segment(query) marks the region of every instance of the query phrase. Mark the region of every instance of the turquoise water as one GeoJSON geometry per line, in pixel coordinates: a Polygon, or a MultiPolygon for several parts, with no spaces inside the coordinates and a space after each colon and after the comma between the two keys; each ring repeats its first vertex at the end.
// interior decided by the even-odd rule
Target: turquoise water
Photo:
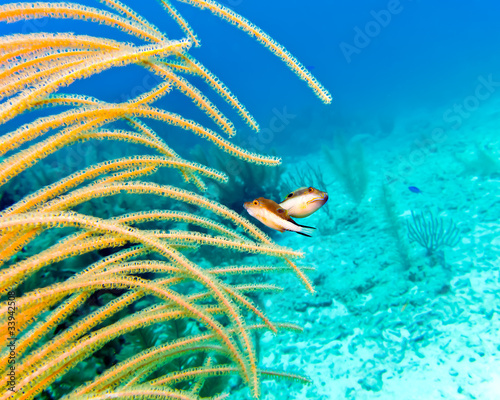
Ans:
{"type": "MultiPolygon", "coordinates": [[[[248,18],[296,56],[333,95],[332,104],[325,105],[280,60],[243,32],[207,13],[179,3],[178,8],[196,32],[203,46],[190,52],[232,90],[260,124],[261,132],[252,132],[229,106],[196,77],[190,80],[236,123],[237,135],[231,140],[250,151],[280,156],[283,164],[271,171],[231,164],[215,147],[187,132],[173,129],[158,122],[150,123],[157,133],[182,156],[227,172],[230,186],[209,185],[207,195],[254,222],[280,245],[303,251],[316,294],[308,294],[293,275],[268,276],[266,282],[283,287],[283,292],[258,296],[258,304],[277,321],[289,321],[304,327],[304,333],[264,334],[259,338],[260,367],[306,374],[312,382],[308,386],[281,380],[264,381],[262,399],[395,399],[400,400],[441,399],[500,399],[499,294],[500,132],[500,5],[492,1],[455,2],[422,0],[341,2],[258,1],[232,0],[222,3],[248,18]],[[305,185],[328,192],[329,201],[312,215],[296,222],[317,228],[311,238],[290,232],[278,233],[246,214],[242,203],[262,196],[280,203],[289,192],[305,185]]],[[[38,170],[26,172],[0,194],[0,209],[6,208],[28,193],[93,163],[134,154],[151,154],[142,147],[121,143],[99,144],[79,144],[48,157],[38,170]]],[[[63,93],[85,94],[109,102],[122,102],[152,87],[155,80],[142,67],[130,66],[112,69],[62,89],[63,93]]],[[[82,22],[41,20],[0,25],[1,36],[16,32],[69,31],[140,43],[112,28],[82,22]]],[[[168,200],[137,196],[114,203],[103,201],[80,207],[77,211],[103,218],[132,211],[174,207],[168,200]]],[[[159,101],[159,106],[216,129],[216,125],[183,95],[175,91],[159,101]]],[[[165,15],[156,1],[136,3],[128,5],[175,39],[184,37],[182,31],[165,15]]],[[[204,266],[230,262],[253,263],[255,255],[226,259],[217,252],[201,251],[196,260],[204,266]]],[[[44,110],[20,116],[2,126],[4,133],[43,114],[44,110]]],[[[151,177],[155,183],[183,185],[176,175],[163,171],[151,177]]],[[[250,398],[248,390],[233,382],[230,398],[250,398]]],[[[73,269],[58,268],[46,281],[65,279],[73,269]]],[[[91,262],[108,253],[94,255],[91,262]]]]}

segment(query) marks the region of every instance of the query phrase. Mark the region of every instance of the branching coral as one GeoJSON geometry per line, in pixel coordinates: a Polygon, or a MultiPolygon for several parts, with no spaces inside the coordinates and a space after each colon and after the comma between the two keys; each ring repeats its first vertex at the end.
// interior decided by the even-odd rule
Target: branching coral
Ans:
{"type": "Polygon", "coordinates": [[[280,190],[283,182],[282,175],[284,169],[280,166],[270,168],[266,165],[261,165],[251,164],[221,152],[212,152],[208,153],[202,146],[196,146],[192,152],[195,159],[205,165],[213,165],[216,169],[225,173],[228,177],[228,182],[222,182],[212,181],[215,187],[214,196],[218,201],[232,209],[239,210],[243,210],[243,203],[248,200],[263,196],[267,198],[279,198],[283,195],[280,190]]]}
{"type": "Polygon", "coordinates": [[[394,241],[397,256],[403,269],[408,270],[411,266],[410,258],[408,252],[408,247],[403,235],[401,233],[402,228],[400,220],[399,220],[395,201],[392,193],[390,189],[387,185],[383,184],[381,190],[380,200],[387,229],[387,233],[391,236],[394,241]]]}
{"type": "MultiPolygon", "coordinates": [[[[0,137],[0,190],[10,189],[20,175],[53,154],[77,143],[99,140],[121,141],[149,148],[153,154],[120,158],[89,166],[26,195],[0,212],[0,293],[4,302],[0,309],[1,343],[7,343],[0,355],[0,369],[3,377],[11,376],[0,398],[31,399],[43,392],[60,397],[65,375],[75,383],[75,371],[116,339],[163,322],[185,321],[193,324],[194,334],[150,342],[142,352],[122,353],[119,359],[94,366],[97,374],[82,374],[80,384],[68,387],[67,398],[166,398],[199,399],[207,378],[230,375],[240,376],[255,398],[259,398],[261,379],[279,376],[305,382],[304,378],[293,374],[260,370],[252,335],[263,330],[301,330],[296,326],[273,321],[252,301],[248,293],[280,290],[276,286],[261,284],[230,284],[230,275],[294,272],[310,291],[314,291],[302,267],[297,266],[291,259],[303,257],[302,253],[276,245],[264,233],[232,210],[190,190],[138,180],[164,167],[178,171],[185,181],[205,190],[204,178],[224,182],[226,174],[183,159],[147,124],[152,119],[201,136],[233,156],[254,164],[279,165],[279,159],[251,153],[237,146],[208,127],[158,107],[158,101],[175,89],[185,95],[230,137],[236,132],[231,121],[186,78],[193,75],[204,79],[254,130],[259,130],[256,121],[224,84],[188,53],[191,46],[200,44],[194,32],[168,0],[159,1],[186,34],[186,38],[170,41],[163,32],[117,0],[102,0],[109,10],[68,3],[17,3],[0,6],[0,21],[11,22],[42,18],[81,20],[108,25],[145,42],[140,45],[67,32],[19,34],[0,37],[0,85],[3,101],[0,105],[0,122],[13,124],[18,116],[35,118],[0,137]],[[60,93],[60,89],[105,70],[135,64],[162,79],[155,87],[122,103],[110,103],[82,95],[60,93]],[[162,197],[194,207],[197,211],[149,210],[104,218],[82,213],[82,204],[123,194],[135,196],[137,203],[144,194],[162,197]],[[198,246],[210,246],[241,253],[256,253],[270,258],[272,265],[215,266],[209,270],[193,262],[190,257],[198,246]],[[69,259],[84,260],[72,276],[48,279],[32,279],[69,259]],[[171,362],[196,354],[198,359],[185,369],[163,368],[171,362]],[[189,230],[186,226],[202,227],[206,233],[189,230]],[[136,227],[147,222],[153,229],[136,227]],[[111,126],[120,122],[121,129],[111,126]]],[[[250,34],[280,58],[327,103],[331,96],[294,57],[255,25],[215,1],[185,0],[187,4],[206,9],[250,34]]]]}
{"type": "Polygon", "coordinates": [[[344,136],[336,134],[334,142],[336,150],[334,153],[326,147],[323,148],[327,160],[335,173],[341,182],[354,203],[359,204],[365,196],[368,183],[368,171],[365,163],[365,159],[363,149],[359,143],[348,145],[344,136]]]}
{"type": "Polygon", "coordinates": [[[436,217],[430,210],[425,217],[424,212],[418,213],[411,212],[412,218],[411,224],[408,220],[407,223],[409,241],[420,243],[419,244],[426,249],[428,255],[434,254],[437,250],[445,246],[454,247],[460,242],[460,232],[453,220],[450,219],[446,225],[444,218],[436,217]]]}

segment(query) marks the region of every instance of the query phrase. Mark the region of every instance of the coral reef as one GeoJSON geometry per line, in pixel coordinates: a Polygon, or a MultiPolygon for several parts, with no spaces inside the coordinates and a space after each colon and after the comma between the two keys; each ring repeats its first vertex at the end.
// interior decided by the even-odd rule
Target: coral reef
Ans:
{"type": "Polygon", "coordinates": [[[396,205],[390,190],[386,184],[383,184],[381,188],[381,194],[380,199],[387,228],[387,231],[394,240],[397,256],[401,265],[405,270],[409,269],[411,265],[406,242],[403,235],[401,233],[402,228],[396,209],[396,205]]]}
{"type": "Polygon", "coordinates": [[[500,163],[497,156],[491,150],[486,147],[482,147],[476,143],[474,152],[472,155],[466,156],[453,153],[453,157],[464,167],[462,174],[467,175],[477,175],[481,177],[489,177],[494,174],[498,175],[500,172],[500,163]]]}
{"type": "Polygon", "coordinates": [[[414,213],[412,210],[412,222],[407,222],[408,234],[410,241],[416,242],[426,249],[427,255],[432,255],[439,249],[445,246],[453,247],[457,245],[460,239],[460,232],[453,220],[449,219],[447,225],[442,218],[434,216],[432,211],[428,211],[427,216],[422,212],[420,213],[414,213]]]}
{"type": "MultiPolygon", "coordinates": [[[[233,108],[252,129],[259,130],[256,121],[224,84],[188,52],[200,43],[189,25],[168,0],[159,1],[186,36],[176,41],[118,0],[102,0],[107,10],[69,3],[16,3],[0,6],[0,22],[13,22],[44,18],[79,20],[106,25],[143,43],[137,44],[67,32],[20,33],[0,37],[0,54],[2,58],[0,123],[10,127],[22,117],[16,128],[0,137],[0,186],[3,198],[9,191],[17,191],[0,211],[0,296],[0,324],[9,328],[2,331],[0,366],[2,376],[13,375],[0,395],[0,399],[60,398],[84,398],[227,398],[229,388],[221,378],[235,376],[248,388],[255,399],[260,397],[261,379],[279,377],[307,383],[301,375],[260,369],[255,338],[261,331],[302,330],[296,325],[272,321],[252,298],[253,294],[279,291],[280,287],[255,280],[250,283],[235,282],[232,277],[290,272],[296,275],[309,291],[315,292],[303,268],[293,262],[304,254],[278,245],[236,212],[198,192],[145,179],[162,168],[169,168],[201,192],[207,188],[204,178],[220,182],[228,180],[223,172],[181,158],[152,128],[150,120],[200,136],[233,156],[253,164],[278,165],[279,159],[248,152],[208,127],[159,107],[157,102],[174,90],[183,94],[208,116],[216,128],[230,137],[236,133],[233,123],[188,79],[191,75],[203,80],[233,108]],[[125,101],[114,103],[70,92],[72,83],[110,69],[132,64],[157,77],[157,85],[125,101]],[[149,149],[148,153],[95,162],[92,155],[74,172],[57,169],[63,176],[53,175],[43,161],[78,144],[96,141],[119,141],[149,149]],[[203,245],[230,253],[259,255],[246,264],[212,263],[194,256],[203,245]],[[144,199],[153,197],[185,206],[151,208],[144,199]],[[32,187],[19,185],[23,175],[36,170],[32,187]]],[[[248,20],[212,0],[191,0],[183,2],[209,11],[251,35],[280,58],[328,104],[330,95],[288,51],[248,20]]]]}
{"type": "Polygon", "coordinates": [[[342,135],[335,135],[334,146],[334,152],[326,147],[323,148],[327,161],[338,178],[342,183],[347,193],[353,202],[357,205],[362,201],[365,195],[368,183],[369,174],[365,162],[364,152],[362,146],[359,142],[348,144],[346,138],[342,135]]]}
{"type": "Polygon", "coordinates": [[[224,172],[228,177],[227,182],[219,182],[215,181],[210,184],[214,187],[212,197],[221,203],[234,210],[239,211],[243,210],[243,203],[252,199],[263,196],[267,198],[276,199],[280,199],[283,183],[282,177],[283,171],[283,167],[279,165],[271,167],[264,165],[251,164],[230,156],[222,152],[207,152],[203,147],[198,145],[192,151],[193,158],[198,162],[205,165],[210,165],[220,171],[224,172]]]}

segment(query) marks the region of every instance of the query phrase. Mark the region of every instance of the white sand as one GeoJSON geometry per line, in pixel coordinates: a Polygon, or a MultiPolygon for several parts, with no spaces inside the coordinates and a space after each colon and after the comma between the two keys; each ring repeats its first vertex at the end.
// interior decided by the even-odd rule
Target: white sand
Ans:
{"type": "MultiPolygon", "coordinates": [[[[266,381],[263,389],[264,399],[393,399],[397,400],[442,399],[500,399],[500,264],[499,260],[500,240],[500,172],[484,175],[478,170],[466,170],[454,155],[473,161],[478,147],[486,148],[498,159],[500,138],[500,120],[495,113],[500,107],[500,100],[491,100],[488,108],[484,107],[466,121],[460,130],[448,130],[447,139],[425,152],[424,161],[404,173],[390,188],[399,215],[407,218],[412,210],[431,209],[445,218],[453,218],[462,231],[460,243],[454,249],[446,248],[434,262],[417,243],[408,243],[404,223],[401,232],[409,250],[411,266],[409,271],[401,267],[393,237],[387,231],[379,199],[383,172],[397,170],[399,164],[416,148],[414,143],[429,130],[418,131],[404,134],[405,124],[401,122],[392,136],[369,144],[370,183],[367,195],[356,211],[342,187],[332,174],[326,179],[337,181],[329,187],[329,217],[324,209],[300,223],[318,227],[317,235],[310,239],[289,233],[282,234],[279,244],[304,250],[307,256],[301,265],[316,266],[317,271],[310,274],[319,293],[313,296],[300,289],[294,276],[271,278],[286,290],[283,294],[265,295],[265,311],[276,320],[294,322],[305,328],[303,334],[283,333],[276,337],[267,332],[262,338],[262,365],[267,368],[305,374],[313,383],[305,386],[283,380],[266,381]],[[424,193],[415,195],[406,188],[411,185],[418,186],[424,193]]],[[[426,116],[429,127],[441,125],[439,112],[434,116],[426,116]]]]}

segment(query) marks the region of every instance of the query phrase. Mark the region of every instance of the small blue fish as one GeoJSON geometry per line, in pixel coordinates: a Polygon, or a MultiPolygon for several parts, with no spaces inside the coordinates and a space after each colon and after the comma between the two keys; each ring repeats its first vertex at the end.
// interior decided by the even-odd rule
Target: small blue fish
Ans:
{"type": "Polygon", "coordinates": [[[414,186],[409,186],[408,189],[412,192],[418,194],[423,192],[418,188],[414,186]]]}

